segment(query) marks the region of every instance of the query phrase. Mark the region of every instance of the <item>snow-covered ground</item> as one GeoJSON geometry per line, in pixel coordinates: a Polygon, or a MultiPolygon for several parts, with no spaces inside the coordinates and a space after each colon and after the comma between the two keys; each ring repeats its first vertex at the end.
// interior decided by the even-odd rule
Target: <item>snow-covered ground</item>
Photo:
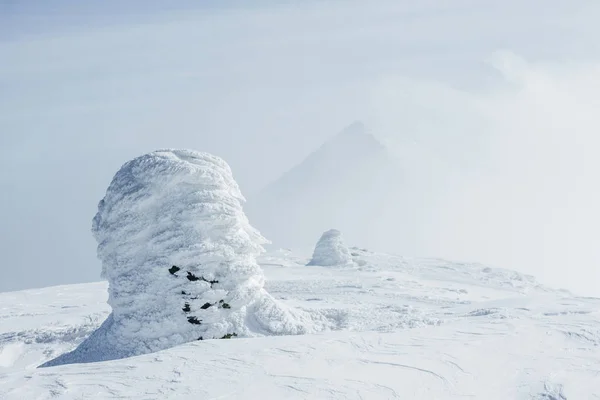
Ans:
{"type": "Polygon", "coordinates": [[[478,265],[430,259],[408,259],[351,248],[354,266],[333,267],[305,266],[308,259],[283,250],[268,253],[259,259],[267,280],[265,289],[284,304],[324,315],[336,322],[334,330],[310,335],[198,341],[159,352],[120,360],[36,369],[41,364],[75,347],[109,315],[106,282],[55,287],[0,294],[0,399],[102,399],[106,398],[173,399],[394,399],[600,399],[600,299],[580,297],[538,285],[533,278],[511,271],[478,265]]]}

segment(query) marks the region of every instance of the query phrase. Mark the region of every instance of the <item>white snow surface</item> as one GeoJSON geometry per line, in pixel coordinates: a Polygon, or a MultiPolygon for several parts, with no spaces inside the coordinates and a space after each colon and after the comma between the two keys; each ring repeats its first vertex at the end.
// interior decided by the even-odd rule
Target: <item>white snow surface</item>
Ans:
{"type": "Polygon", "coordinates": [[[352,263],[352,258],[349,249],[344,243],[341,231],[334,229],[330,229],[322,234],[321,238],[317,243],[311,260],[308,265],[332,266],[341,265],[352,263]]]}
{"type": "Polygon", "coordinates": [[[283,305],[271,297],[264,289],[264,275],[255,258],[264,251],[262,244],[268,242],[249,223],[242,209],[244,199],[227,163],[218,157],[189,150],[161,150],[130,160],[116,173],[93,220],[93,233],[98,243],[98,256],[102,263],[102,274],[108,281],[108,303],[113,310],[103,324],[75,350],[48,362],[45,366],[77,362],[92,362],[120,358],[153,352],[191,341],[220,338],[226,335],[247,336],[300,334],[322,330],[332,324],[320,313],[308,314],[283,305]]]}
{"type": "Polygon", "coordinates": [[[257,258],[266,278],[265,289],[287,307],[327,316],[338,323],[335,330],[298,336],[272,336],[196,341],[150,354],[104,362],[66,365],[40,369],[35,367],[78,345],[110,314],[105,282],[55,287],[0,294],[0,399],[245,399],[523,399],[552,400],[600,398],[600,299],[583,297],[539,285],[532,277],[508,270],[434,259],[411,259],[352,248],[354,267],[304,266],[309,259],[283,250],[263,254],[257,258]]]}

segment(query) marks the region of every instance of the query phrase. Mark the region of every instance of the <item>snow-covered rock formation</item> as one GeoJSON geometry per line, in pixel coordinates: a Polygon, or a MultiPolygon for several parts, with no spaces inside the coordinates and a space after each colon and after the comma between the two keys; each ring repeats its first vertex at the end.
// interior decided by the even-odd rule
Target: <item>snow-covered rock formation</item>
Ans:
{"type": "Polygon", "coordinates": [[[126,163],[115,175],[93,221],[93,233],[98,243],[98,256],[102,262],[102,273],[109,283],[109,304],[113,311],[104,324],[75,350],[49,362],[45,366],[78,362],[90,362],[131,356],[160,350],[190,341],[211,339],[274,334],[300,334],[321,329],[326,325],[325,319],[287,308],[277,302],[263,289],[264,277],[255,257],[264,251],[262,245],[267,242],[249,223],[242,209],[244,199],[227,163],[218,157],[188,150],[162,150],[144,155],[126,163]]]}
{"type": "Polygon", "coordinates": [[[343,265],[352,263],[351,253],[344,243],[341,232],[335,229],[331,229],[323,233],[315,248],[312,258],[308,264],[310,266],[314,265],[323,266],[330,266],[343,265]]]}

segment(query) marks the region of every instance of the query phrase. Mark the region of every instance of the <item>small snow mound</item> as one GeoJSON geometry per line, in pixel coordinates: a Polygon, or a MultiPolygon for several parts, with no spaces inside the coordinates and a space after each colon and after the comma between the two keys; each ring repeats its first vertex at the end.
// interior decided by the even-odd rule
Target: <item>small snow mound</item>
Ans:
{"type": "Polygon", "coordinates": [[[331,229],[322,235],[316,246],[311,260],[307,265],[311,266],[315,265],[322,266],[330,266],[343,265],[352,263],[352,257],[348,248],[344,244],[341,232],[335,229],[331,229]]]}
{"type": "Polygon", "coordinates": [[[158,150],[125,163],[112,180],[94,218],[92,231],[98,243],[98,256],[102,263],[102,273],[109,283],[109,303],[113,312],[102,325],[75,350],[49,362],[43,366],[82,362],[92,362],[127,357],[161,350],[190,341],[245,336],[299,334],[321,330],[327,327],[326,321],[305,312],[288,308],[279,303],[264,290],[264,275],[255,258],[265,251],[261,245],[269,242],[250,225],[242,209],[244,199],[227,163],[218,157],[189,150],[158,150]]]}

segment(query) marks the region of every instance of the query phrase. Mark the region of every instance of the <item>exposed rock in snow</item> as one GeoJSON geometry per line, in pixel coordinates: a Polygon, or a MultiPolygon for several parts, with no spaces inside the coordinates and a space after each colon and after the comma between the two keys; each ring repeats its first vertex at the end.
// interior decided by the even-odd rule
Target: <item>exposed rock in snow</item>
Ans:
{"type": "Polygon", "coordinates": [[[113,311],[104,324],[75,350],[49,362],[43,366],[80,362],[90,362],[131,356],[156,351],[195,340],[276,334],[299,334],[323,329],[327,323],[324,318],[288,308],[277,302],[263,289],[264,275],[255,258],[264,251],[262,245],[267,242],[249,223],[242,209],[243,197],[227,163],[213,155],[187,150],[161,150],[141,156],[125,164],[114,177],[93,221],[93,233],[98,243],[98,256],[102,262],[102,273],[109,283],[109,304],[113,311]]]}
{"type": "Polygon", "coordinates": [[[323,233],[315,248],[312,258],[308,265],[331,266],[348,264],[352,262],[352,258],[349,250],[346,246],[343,241],[341,232],[335,229],[331,229],[323,233]]]}

